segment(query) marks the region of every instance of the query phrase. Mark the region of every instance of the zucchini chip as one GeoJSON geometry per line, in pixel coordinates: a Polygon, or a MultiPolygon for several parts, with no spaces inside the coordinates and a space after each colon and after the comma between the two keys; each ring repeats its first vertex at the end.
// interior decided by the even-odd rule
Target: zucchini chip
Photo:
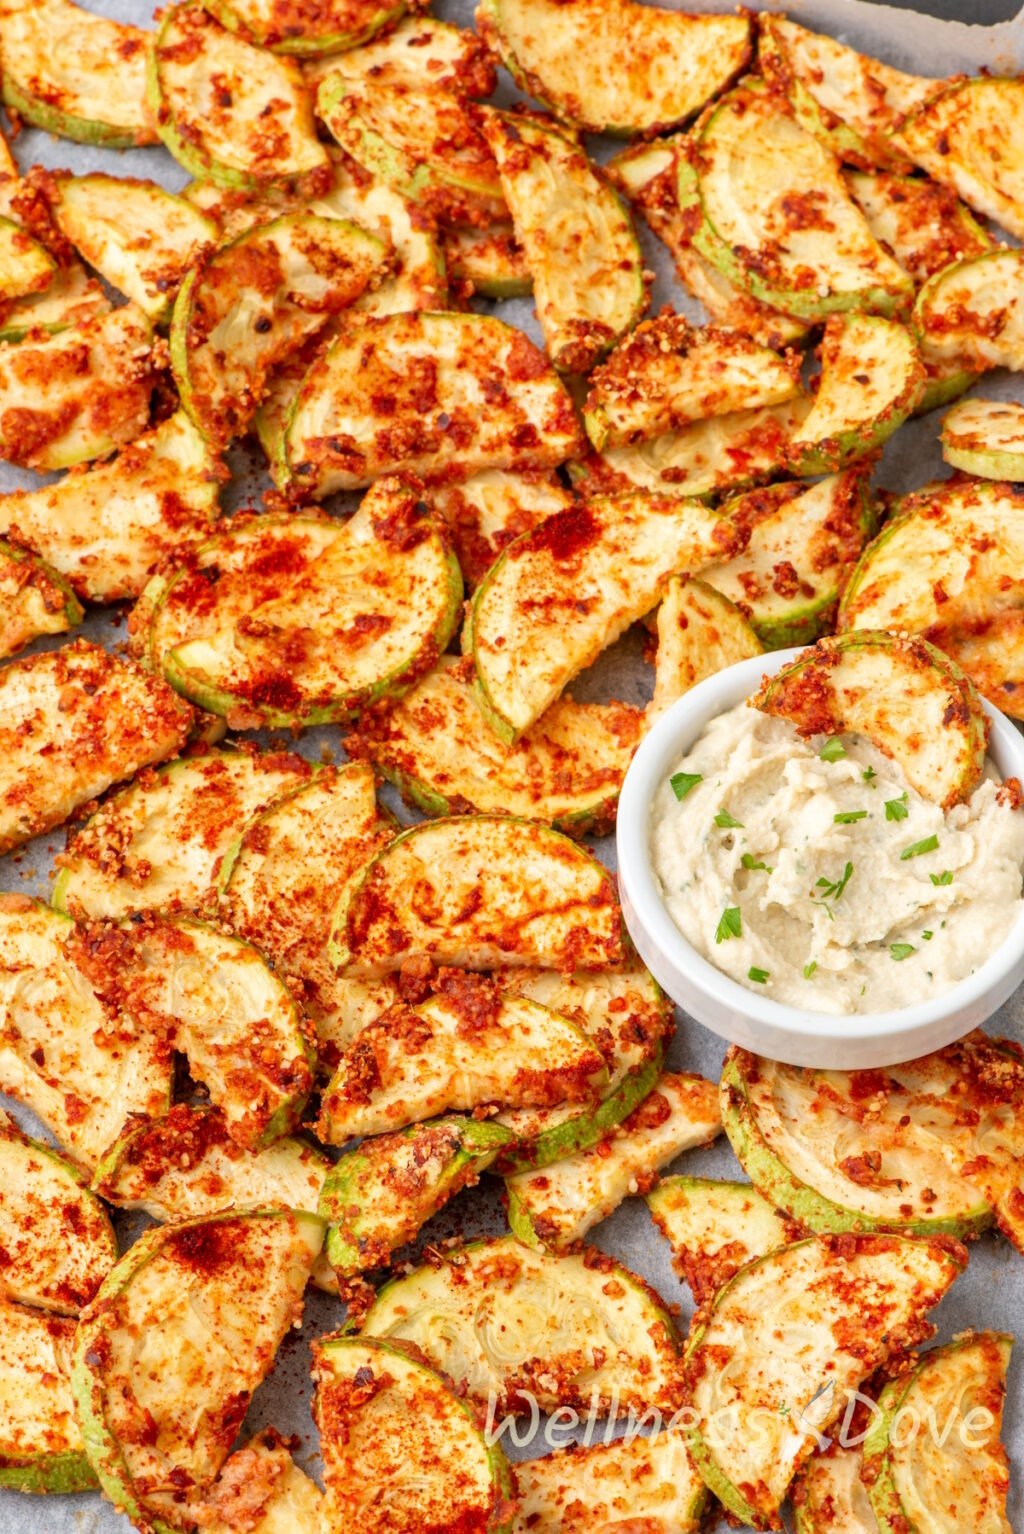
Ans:
{"type": "Polygon", "coordinates": [[[743,1267],[718,1294],[710,1311],[697,1313],[688,1344],[685,1371],[686,1388],[701,1425],[688,1430],[691,1453],[703,1478],[730,1514],[760,1530],[778,1526],[778,1511],[791,1481],[819,1437],[847,1408],[846,1392],[855,1389],[885,1361],[930,1333],[926,1317],[966,1266],[967,1253],[945,1240],[920,1241],[896,1236],[848,1235],[812,1238],[779,1249],[743,1267]],[[801,1340],[796,1350],[786,1339],[796,1336],[801,1340]],[[751,1434],[750,1421],[755,1419],[760,1431],[751,1434]]]}
{"type": "Polygon", "coordinates": [[[841,1442],[833,1442],[829,1448],[819,1450],[808,1459],[794,1481],[791,1499],[793,1507],[795,1534],[879,1534],[879,1526],[862,1480],[863,1450],[861,1446],[845,1448],[841,1442]]]}
{"type": "Polygon", "coordinates": [[[683,1436],[670,1428],[645,1436],[637,1435],[607,1443],[570,1446],[544,1457],[516,1463],[515,1474],[519,1501],[511,1534],[592,1534],[596,1530],[629,1532],[631,1525],[646,1534],[697,1534],[707,1505],[707,1491],[690,1458],[683,1436]]]}
{"type": "Polygon", "coordinates": [[[913,297],[913,282],[872,233],[849,193],[833,154],[800,124],[773,93],[750,81],[737,87],[706,114],[678,162],[678,196],[683,212],[700,221],[693,241],[697,248],[728,280],[770,306],[809,321],[823,320],[832,312],[854,309],[891,314],[907,308],[913,297]]]}
{"type": "Polygon", "coordinates": [[[300,1315],[304,1288],[324,1239],[324,1225],[314,1214],[275,1209],[236,1210],[147,1231],[113,1269],[77,1335],[71,1382],[89,1460],[109,1501],[135,1523],[162,1531],[192,1528],[191,1511],[212,1487],[236,1437],[252,1393],[271,1368],[277,1349],[300,1315]]]}
{"type": "Polygon", "coordinates": [[[272,1429],[266,1429],[229,1457],[209,1494],[201,1505],[200,1525],[206,1534],[236,1534],[243,1527],[250,1534],[294,1534],[298,1530],[313,1534],[323,1529],[323,1492],[295,1463],[289,1445],[272,1429]]]}
{"type": "Polygon", "coordinates": [[[93,643],[79,639],[61,648],[18,660],[0,670],[0,848],[1,854],[66,821],[75,809],[141,769],[172,756],[186,743],[194,712],[163,683],[93,643]]]}
{"type": "Polygon", "coordinates": [[[69,584],[56,570],[20,546],[0,540],[0,661],[15,654],[38,637],[63,633],[82,622],[83,611],[69,584]]]}
{"type": "Polygon", "coordinates": [[[16,299],[0,301],[0,342],[20,342],[33,331],[52,334],[110,312],[113,307],[100,282],[88,274],[80,262],[72,261],[55,271],[45,289],[16,299]]]}
{"type": "Polygon", "coordinates": [[[640,324],[592,375],[584,410],[584,424],[595,450],[640,442],[704,419],[780,403],[800,395],[799,356],[794,352],[782,357],[741,333],[709,326],[696,329],[681,315],[666,313],[640,324]]]}
{"type": "Polygon", "coordinates": [[[212,748],[202,754],[183,757],[146,771],[100,806],[76,834],[60,860],[61,868],[50,899],[55,908],[79,918],[117,919],[140,910],[201,911],[209,905],[226,857],[244,826],[274,802],[309,779],[315,769],[298,755],[212,748]]]}
{"type": "Polygon", "coordinates": [[[357,46],[400,19],[406,8],[406,0],[210,0],[209,11],[227,28],[276,53],[300,56],[330,54],[357,46]]]}
{"type": "Polygon", "coordinates": [[[473,30],[457,27],[429,15],[408,15],[386,34],[360,46],[319,59],[304,61],[303,71],[306,81],[314,90],[327,75],[338,74],[347,79],[369,85],[401,82],[442,88],[459,97],[484,98],[492,94],[497,82],[494,59],[486,46],[473,30]]]}
{"type": "Polygon", "coordinates": [[[827,322],[821,346],[821,371],[818,390],[812,407],[788,445],[788,457],[793,473],[803,476],[833,472],[883,446],[920,402],[925,383],[925,372],[913,333],[905,326],[876,314],[832,315],[827,322]]]}
{"type": "Polygon", "coordinates": [[[220,447],[244,432],[267,389],[269,372],[363,293],[372,279],[386,268],[387,247],[358,224],[310,213],[293,213],[249,231],[196,263],[182,286],[174,310],[170,339],[172,369],[185,409],[207,438],[220,447]]]}
{"type": "Polygon", "coordinates": [[[647,713],[648,725],[686,692],[701,681],[730,665],[763,653],[763,645],[738,607],[714,587],[694,578],[684,576],[672,578],[657,612],[657,645],[654,692],[647,713]]]}
{"type": "Polygon", "coordinates": [[[368,758],[400,791],[407,802],[428,814],[445,816],[469,812],[505,814],[542,822],[575,836],[611,827],[623,778],[644,731],[644,711],[631,705],[580,703],[560,697],[510,750],[492,732],[473,698],[471,660],[442,655],[436,667],[390,711],[363,718],[358,733],[345,741],[348,754],[368,758]]]}
{"type": "Polygon", "coordinates": [[[573,498],[551,471],[522,471],[515,473],[500,469],[482,470],[461,483],[439,484],[431,490],[430,501],[448,524],[465,582],[471,590],[479,584],[504,548],[517,537],[535,527],[547,517],[572,506],[573,498]]]}
{"type": "Polygon", "coordinates": [[[566,686],[636,621],[656,606],[670,577],[680,571],[696,571],[734,553],[738,546],[734,526],[697,500],[636,493],[628,497],[591,500],[554,515],[510,544],[474,593],[462,639],[464,652],[474,658],[474,693],[488,725],[502,742],[514,745],[560,696],[566,686]]]}
{"type": "Polygon", "coordinates": [[[721,511],[749,537],[743,552],[732,560],[703,570],[701,579],[734,603],[744,615],[767,650],[812,642],[831,629],[842,586],[875,529],[875,513],[868,487],[871,464],[852,468],[809,485],[798,482],[783,483],[726,500],[721,511]]]}
{"type": "Polygon", "coordinates": [[[169,1109],[173,1071],[169,1046],[138,1017],[119,1017],[94,993],[73,952],[75,928],[67,918],[23,897],[8,895],[0,898],[0,1083],[3,1089],[35,1112],[80,1165],[94,1166],[132,1112],[158,1116],[169,1109]]]}
{"type": "Polygon", "coordinates": [[[156,566],[180,546],[207,537],[217,517],[222,465],[183,411],[178,410],[156,427],[131,441],[113,460],[32,490],[16,490],[0,496],[0,531],[12,535],[44,557],[86,601],[104,603],[138,597],[156,566]]]}
{"type": "Polygon", "coordinates": [[[1024,238],[1024,163],[1020,149],[1024,127],[1024,83],[1018,78],[981,77],[954,82],[922,105],[901,125],[896,141],[917,165],[939,182],[950,187],[975,210],[995,220],[1017,238],[1024,238]]]}
{"type": "Polygon", "coordinates": [[[454,1110],[471,1111],[493,1103],[511,1107],[548,1106],[563,1102],[591,1102],[607,1088],[608,1076],[601,1052],[578,1024],[528,999],[503,995],[492,981],[449,969],[439,975],[437,995],[415,1007],[399,1003],[365,1027],[345,1052],[324,1093],[316,1132],[326,1144],[342,1145],[353,1136],[379,1135],[454,1110]]]}
{"type": "Polygon", "coordinates": [[[630,1194],[647,1189],[660,1171],[683,1152],[711,1142],[721,1130],[717,1088],[700,1077],[669,1073],[659,1076],[654,1089],[606,1140],[542,1169],[519,1174],[506,1179],[509,1225],[514,1234],[527,1244],[558,1251],[576,1246],[593,1226],[609,1216],[630,1194]]]}
{"type": "Polygon", "coordinates": [[[376,979],[396,971],[413,955],[426,955],[436,963],[478,970],[523,966],[566,971],[618,963],[624,956],[621,913],[612,879],[602,864],[586,850],[555,831],[510,817],[479,815],[447,818],[410,827],[370,860],[341,898],[335,912],[328,955],[339,970],[356,978],[376,979]]]}
{"type": "Polygon", "coordinates": [[[416,1237],[422,1226],[460,1190],[474,1185],[513,1136],[497,1124],[452,1115],[363,1141],[359,1147],[344,1154],[326,1176],[318,1206],[320,1215],[329,1222],[326,1251],[330,1263],[341,1278],[387,1265],[393,1252],[416,1237]]]}
{"type": "Polygon", "coordinates": [[[207,177],[224,186],[258,190],[267,183],[300,183],[314,191],[330,174],[327,153],[317,139],[310,100],[297,63],[276,56],[225,29],[194,0],[182,0],[167,7],[148,54],[147,93],[160,137],[167,149],[192,176],[207,177]]]}
{"type": "Polygon", "coordinates": [[[846,171],[844,179],[876,238],[891,250],[902,267],[920,284],[953,262],[980,255],[994,248],[995,242],[962,202],[948,189],[928,179],[885,172],[846,171]]]}
{"type": "Polygon", "coordinates": [[[967,1332],[950,1343],[921,1355],[915,1368],[889,1383],[879,1397],[880,1416],[874,1418],[863,1448],[863,1478],[881,1534],[895,1534],[910,1527],[926,1534],[955,1534],[970,1529],[1013,1534],[1006,1507],[1010,1483],[1008,1459],[1000,1437],[1013,1337],[1005,1334],[967,1332]]]}
{"type": "Polygon", "coordinates": [[[463,479],[486,469],[523,470],[554,468],[578,450],[581,434],[572,403],[560,380],[525,334],[489,316],[464,313],[418,313],[350,319],[323,358],[312,365],[292,406],[285,442],[290,479],[299,491],[320,499],[337,491],[364,488],[385,473],[411,472],[430,482],[463,479]]]}
{"type": "Polygon", "coordinates": [[[790,720],[801,735],[862,733],[885,755],[895,759],[909,784],[924,798],[947,809],[968,799],[983,777],[988,734],[987,720],[974,686],[957,666],[927,641],[907,635],[864,630],[817,642],[812,651],[766,681],[753,704],[772,716],[790,720]]]}
{"type": "Polygon", "coordinates": [[[65,0],[0,0],[0,57],[3,103],[23,120],[60,137],[117,149],[158,142],[146,98],[145,65],[148,34],[137,27],[120,24],[65,0]]]}
{"type": "Polygon", "coordinates": [[[807,30],[785,16],[763,13],[759,19],[759,62],[766,80],[786,96],[798,124],[821,140],[838,158],[866,167],[906,162],[893,143],[892,133],[904,117],[942,90],[945,82],[906,74],[827,36],[807,30]]]}
{"type": "Polygon", "coordinates": [[[167,319],[183,276],[204,248],[216,242],[217,226],[201,212],[152,181],[95,173],[78,177],[61,173],[51,177],[53,216],[62,233],[89,264],[157,324],[167,319]]]}
{"type": "Polygon", "coordinates": [[[533,1398],[543,1412],[570,1405],[604,1416],[654,1408],[671,1411],[680,1403],[681,1363],[677,1330],[659,1296],[637,1275],[593,1247],[567,1257],[540,1253],[508,1235],[444,1251],[442,1262],[423,1266],[385,1285],[359,1325],[363,1336],[410,1343],[475,1399],[495,1402],[515,1412],[528,1409],[523,1395],[533,1398]]]}
{"type": "Polygon", "coordinates": [[[0,1296],[0,1492],[10,1490],[34,1493],[73,1493],[96,1489],[98,1482],[87,1459],[69,1379],[76,1326],[75,1320],[21,1307],[0,1296]]]}
{"type": "Polygon", "coordinates": [[[314,1344],[315,1418],[320,1431],[326,1489],[324,1529],[358,1530],[360,1534],[421,1534],[433,1530],[472,1530],[476,1534],[506,1531],[513,1479],[499,1442],[491,1441],[474,1406],[457,1394],[450,1381],[409,1348],[376,1337],[358,1338],[334,1336],[314,1344]]]}
{"type": "Polygon", "coordinates": [[[0,304],[38,293],[49,285],[57,270],[56,262],[44,246],[25,232],[18,223],[0,216],[0,304]]]}
{"type": "Polygon", "coordinates": [[[561,373],[586,373],[639,319],[649,304],[643,257],[632,216],[618,192],[570,138],[539,120],[487,111],[482,117],[482,129],[498,164],[503,192],[532,277],[536,312],[551,361],[561,373]]]}
{"type": "Polygon", "coordinates": [[[671,1247],[673,1267],[689,1285],[698,1306],[705,1306],[738,1270],[754,1260],[796,1240],[806,1233],[799,1223],[776,1211],[768,1200],[750,1184],[678,1176],[662,1179],[645,1197],[655,1223],[671,1247]]]}
{"type": "Polygon", "coordinates": [[[526,261],[525,253],[515,236],[514,226],[510,222],[502,221],[481,229],[465,228],[450,228],[442,231],[442,247],[448,276],[453,282],[466,285],[473,292],[496,300],[530,295],[533,290],[533,278],[526,261]]]}
{"type": "Polygon", "coordinates": [[[103,1205],[88,1188],[77,1168],[52,1148],[21,1133],[16,1123],[0,1110],[0,1291],[13,1301],[68,1315],[76,1315],[93,1297],[118,1256],[115,1236],[103,1205]]]}
{"type": "Polygon", "coordinates": [[[967,474],[998,481],[1024,481],[1024,405],[1018,402],[971,399],[958,404],[943,418],[941,437],[943,458],[953,467],[967,474]]]}
{"type": "Polygon", "coordinates": [[[750,21],[746,15],[690,15],[624,0],[579,0],[563,5],[550,0],[483,0],[476,14],[480,33],[511,73],[518,86],[563,119],[589,132],[626,136],[655,133],[691,117],[734,78],[750,58],[750,21]]]}
{"type": "Polygon", "coordinates": [[[58,470],[108,455],[135,438],[149,425],[150,398],[156,381],[155,358],[150,325],[144,314],[131,304],[50,335],[32,336],[16,345],[0,344],[0,457],[18,465],[39,470],[58,470]]]}
{"type": "Polygon", "coordinates": [[[924,358],[975,371],[998,367],[1024,371],[1024,251],[1016,249],[997,249],[980,256],[954,264],[940,271],[923,286],[915,303],[914,320],[924,358]]]}
{"type": "Polygon", "coordinates": [[[515,1144],[500,1154],[497,1171],[508,1176],[538,1169],[589,1148],[609,1135],[653,1089],[661,1069],[666,1041],[672,1030],[672,1006],[654,980],[637,960],[625,967],[565,974],[549,970],[511,969],[498,976],[502,992],[540,1003],[578,1023],[601,1050],[609,1072],[608,1085],[597,1107],[564,1103],[555,1107],[504,1110],[495,1121],[514,1132],[515,1144]]]}
{"type": "Polygon", "coordinates": [[[176,689],[208,711],[229,719],[241,713],[251,724],[299,727],[351,719],[370,703],[404,689],[428,670],[449,642],[461,611],[462,581],[443,523],[429,514],[413,487],[396,478],[379,481],[368,493],[354,517],[334,523],[335,538],[308,567],[296,573],[279,572],[273,597],[252,603],[237,620],[223,610],[208,586],[205,621],[195,623],[199,632],[164,655],[163,673],[176,689]]]}

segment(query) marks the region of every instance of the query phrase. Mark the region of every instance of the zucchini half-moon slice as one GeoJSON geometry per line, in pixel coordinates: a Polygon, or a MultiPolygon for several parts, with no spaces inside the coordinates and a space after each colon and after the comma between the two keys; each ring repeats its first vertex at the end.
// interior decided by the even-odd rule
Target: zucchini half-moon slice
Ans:
{"type": "Polygon", "coordinates": [[[587,1446],[573,1445],[536,1459],[517,1462],[515,1472],[519,1503],[511,1534],[593,1534],[594,1530],[638,1529],[643,1534],[697,1534],[708,1504],[707,1489],[694,1467],[681,1432],[671,1429],[587,1446]]]}
{"type": "Polygon", "coordinates": [[[775,1210],[769,1200],[750,1184],[675,1176],[663,1178],[645,1198],[655,1223],[671,1247],[673,1267],[689,1285],[698,1306],[705,1306],[742,1266],[806,1235],[806,1231],[799,1223],[775,1210]]]}
{"type": "Polygon", "coordinates": [[[319,1486],[294,1462],[289,1444],[272,1428],[259,1433],[229,1457],[209,1494],[201,1503],[201,1526],[206,1534],[238,1534],[241,1520],[249,1534],[293,1534],[300,1529],[305,1534],[319,1534],[323,1527],[324,1498],[319,1486]]]}
{"type": "Polygon", "coordinates": [[[879,1525],[861,1477],[863,1468],[863,1445],[844,1447],[841,1442],[833,1442],[828,1449],[819,1450],[808,1459],[794,1481],[791,1497],[796,1534],[879,1534],[879,1525]]]}
{"type": "Polygon", "coordinates": [[[654,1407],[671,1412],[680,1403],[681,1363],[677,1330],[661,1300],[638,1275],[593,1248],[566,1257],[541,1254],[509,1235],[445,1251],[442,1264],[423,1266],[385,1285],[360,1323],[361,1336],[412,1343],[471,1396],[516,1411],[524,1409],[524,1396],[531,1396],[545,1412],[560,1406],[592,1407],[603,1417],[654,1407]]]}
{"type": "Polygon", "coordinates": [[[976,689],[959,667],[929,643],[913,636],[861,630],[835,638],[819,640],[813,650],[766,682],[754,702],[762,711],[791,721],[802,735],[835,734],[852,731],[866,735],[883,753],[898,762],[911,786],[930,802],[948,808],[969,798],[983,776],[989,728],[976,689]]]}
{"type": "Polygon", "coordinates": [[[18,222],[0,216],[0,304],[39,293],[47,288],[58,270],[57,263],[44,245],[27,233],[18,222]]]}
{"type": "Polygon", "coordinates": [[[648,724],[699,682],[730,665],[763,653],[763,645],[739,608],[713,586],[695,578],[683,576],[671,579],[657,613],[657,643],[654,692],[647,710],[648,724]]]}
{"type": "Polygon", "coordinates": [[[21,297],[0,302],[0,342],[20,342],[33,330],[51,334],[110,311],[113,306],[99,281],[88,273],[80,262],[73,260],[68,264],[57,268],[45,288],[21,297]]]}
{"type": "Polygon", "coordinates": [[[300,57],[330,54],[356,47],[398,21],[406,10],[406,0],[321,0],[311,6],[300,0],[210,0],[209,10],[224,27],[239,33],[272,52],[300,57]]]}
{"type": "Polygon", "coordinates": [[[472,1530],[474,1534],[508,1534],[513,1479],[500,1444],[484,1434],[481,1414],[452,1388],[450,1380],[401,1343],[372,1336],[356,1337],[325,1337],[314,1347],[314,1373],[317,1386],[314,1413],[320,1432],[326,1489],[324,1528],[360,1530],[360,1534],[416,1534],[445,1529],[472,1530]]]}
{"type": "Polygon", "coordinates": [[[502,220],[481,229],[450,227],[442,231],[442,247],[446,269],[452,284],[465,285],[465,291],[496,299],[505,299],[530,295],[533,290],[533,277],[526,263],[525,254],[515,235],[513,223],[502,220]]]}
{"type": "Polygon", "coordinates": [[[920,289],[914,309],[914,323],[925,359],[978,371],[999,366],[1022,372],[1024,365],[1024,250],[1002,248],[951,265],[941,270],[920,289]]]}
{"type": "Polygon", "coordinates": [[[926,178],[884,172],[847,171],[844,179],[876,238],[889,248],[916,283],[922,283],[952,262],[980,255],[994,248],[995,242],[962,202],[947,188],[926,178]]]}
{"type": "Polygon", "coordinates": [[[432,487],[430,501],[448,523],[467,589],[474,590],[506,546],[516,538],[537,525],[547,517],[573,505],[573,496],[562,485],[555,472],[542,470],[511,472],[499,469],[482,470],[464,481],[432,487]]]}
{"type": "Polygon", "coordinates": [[[863,1478],[881,1534],[897,1534],[909,1528],[924,1534],[956,1534],[971,1529],[993,1534],[1013,1534],[1006,1507],[1010,1478],[1006,1452],[1000,1440],[1008,1368],[1014,1339],[1006,1334],[984,1332],[963,1334],[953,1342],[923,1354],[914,1369],[892,1381],[879,1396],[880,1415],[874,1419],[864,1446],[863,1478]]]}
{"type": "Polygon", "coordinates": [[[510,817],[480,815],[441,819],[410,827],[374,857],[356,877],[336,907],[329,952],[335,967],[355,978],[376,979],[396,971],[411,955],[427,954],[436,964],[487,970],[521,966],[566,971],[618,963],[624,956],[621,913],[610,874],[594,856],[571,840],[547,828],[510,817]]]}
{"type": "Polygon", "coordinates": [[[400,82],[443,89],[460,98],[487,98],[495,90],[497,78],[494,58],[477,33],[468,28],[457,27],[428,14],[410,14],[383,35],[354,48],[302,63],[304,77],[314,91],[322,80],[332,74],[366,84],[400,82]]]}
{"type": "Polygon", "coordinates": [[[88,1457],[106,1496],[135,1523],[151,1526],[159,1534],[192,1526],[188,1507],[208,1493],[230,1452],[254,1389],[268,1374],[279,1346],[300,1313],[304,1289],[324,1239],[324,1223],[314,1214],[278,1209],[234,1210],[147,1231],[111,1272],[78,1333],[71,1381],[88,1457]]]}
{"type": "Polygon", "coordinates": [[[1017,238],[1024,238],[1024,159],[1020,150],[1024,128],[1024,83],[1019,78],[979,77],[952,83],[915,110],[900,127],[895,140],[911,159],[936,180],[948,186],[977,211],[992,218],[1017,238]]]}
{"type": "Polygon", "coordinates": [[[953,467],[967,474],[998,481],[1024,481],[1024,406],[1015,401],[998,401],[971,398],[957,405],[943,417],[941,435],[943,458],[953,467]]]}
{"type": "Polygon", "coordinates": [[[84,613],[68,582],[56,570],[32,553],[16,545],[0,539],[0,660],[6,660],[38,637],[66,632],[81,623],[84,613]]]}
{"type": "Polygon", "coordinates": [[[966,1266],[966,1253],[945,1239],[924,1241],[895,1236],[814,1237],[774,1251],[742,1268],[718,1294],[710,1311],[698,1313],[688,1342],[685,1371],[689,1399],[700,1420],[688,1433],[691,1452],[703,1479],[731,1514],[760,1530],[778,1526],[778,1512],[790,1483],[822,1433],[845,1411],[848,1391],[856,1388],[890,1357],[929,1334],[927,1316],[966,1266]]]}
{"type": "Polygon", "coordinates": [[[824,320],[830,313],[853,309],[892,314],[908,308],[913,298],[913,281],[875,238],[848,191],[833,154],[789,113],[776,96],[754,83],[741,84],[708,111],[693,134],[687,155],[678,157],[680,207],[700,221],[693,241],[699,251],[733,283],[768,305],[805,320],[824,320]]]}
{"type": "Polygon", "coordinates": [[[76,1331],[76,1320],[16,1304],[0,1294],[0,1492],[71,1493],[94,1490],[99,1484],[87,1457],[71,1391],[70,1370],[76,1331]]]}

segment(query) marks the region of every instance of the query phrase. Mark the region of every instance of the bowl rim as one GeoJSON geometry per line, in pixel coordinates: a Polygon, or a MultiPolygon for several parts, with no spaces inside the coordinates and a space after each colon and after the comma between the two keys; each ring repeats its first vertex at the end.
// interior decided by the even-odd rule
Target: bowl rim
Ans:
{"type": "MultiPolygon", "coordinates": [[[[1004,990],[1009,975],[1024,959],[1024,905],[1003,941],[975,971],[938,996],[903,1008],[871,1013],[834,1014],[794,1007],[747,989],[699,954],[672,920],[664,901],[650,855],[650,821],[655,793],[672,765],[692,746],[708,722],[755,693],[763,678],[774,674],[814,647],[803,645],[770,652],[731,665],[694,686],[664,712],[641,743],[624,779],[619,801],[616,834],[617,860],[627,924],[638,923],[646,942],[667,957],[667,961],[718,1008],[744,1013],[751,1027],[761,1027],[800,1042],[833,1038],[838,1042],[864,1042],[919,1032],[977,1006],[986,995],[999,995],[992,1011],[1010,997],[1004,990]]],[[[980,699],[990,722],[989,754],[1003,778],[1017,776],[1024,782],[1024,734],[985,698],[980,699]]]]}

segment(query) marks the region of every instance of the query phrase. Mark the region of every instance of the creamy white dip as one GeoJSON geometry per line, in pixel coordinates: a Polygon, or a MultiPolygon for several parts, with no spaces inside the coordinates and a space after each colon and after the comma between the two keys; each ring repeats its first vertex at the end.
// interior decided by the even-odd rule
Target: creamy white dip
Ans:
{"type": "Polygon", "coordinates": [[[839,1015],[898,1009],[942,993],[976,970],[998,948],[1021,909],[1024,862],[1024,810],[1015,809],[994,775],[986,777],[968,802],[945,812],[909,787],[899,767],[861,736],[801,738],[789,721],[772,718],[745,703],[712,721],[694,746],[672,769],[681,798],[666,777],[655,798],[650,826],[653,862],[671,918],[694,948],[723,972],[749,989],[789,1005],[839,1015]]]}

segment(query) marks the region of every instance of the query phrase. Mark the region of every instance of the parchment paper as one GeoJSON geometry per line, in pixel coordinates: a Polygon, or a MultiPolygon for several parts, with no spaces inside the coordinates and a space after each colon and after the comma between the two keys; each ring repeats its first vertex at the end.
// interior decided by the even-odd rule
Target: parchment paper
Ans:
{"type": "MultiPolygon", "coordinates": [[[[1024,68],[1024,16],[992,28],[948,22],[858,0],[804,0],[775,8],[907,70],[938,76],[961,72],[1017,72],[1024,68]]],[[[317,1438],[309,1416],[309,1341],[341,1324],[344,1312],[337,1302],[310,1289],[304,1329],[286,1341],[274,1371],[255,1396],[242,1437],[269,1424],[300,1437],[298,1460],[312,1474],[318,1473],[317,1438]]],[[[972,1245],[970,1267],[933,1315],[941,1342],[969,1327],[1024,1331],[1024,1262],[1005,1241],[989,1236],[972,1245]]],[[[642,1274],[678,1309],[684,1330],[692,1310],[689,1293],[671,1270],[667,1246],[652,1224],[643,1201],[631,1200],[592,1233],[592,1241],[642,1274]]],[[[19,138],[14,151],[23,170],[32,164],[150,177],[177,191],[189,178],[162,148],[113,152],[78,146],[30,129],[19,138]]],[[[95,1494],[41,1499],[0,1492],[0,1534],[126,1534],[129,1525],[95,1494]]],[[[886,448],[875,482],[900,493],[946,473],[937,443],[939,412],[904,426],[886,448]]],[[[578,697],[646,700],[652,684],[639,637],[632,633],[611,650],[573,690],[578,697]]],[[[491,1234],[504,1227],[494,1182],[462,1195],[425,1230],[423,1239],[491,1234]]],[[[64,833],[55,833],[0,861],[0,889],[48,896],[53,856],[63,846],[64,833]]],[[[1024,1338],[1020,1355],[1012,1366],[1005,1436],[1014,1463],[1010,1521],[1024,1534],[1024,1338]]],[[[681,1015],[669,1064],[717,1080],[724,1050],[721,1041],[681,1015]]],[[[682,293],[665,249],[643,229],[647,263],[656,274],[651,308],[670,302],[697,319],[702,311],[682,293]]],[[[236,480],[224,494],[225,509],[255,503],[265,482],[256,458],[240,447],[231,454],[236,480]]],[[[743,1176],[724,1139],[711,1149],[684,1155],[671,1170],[717,1177],[743,1176]]],[[[124,641],[124,611],[95,612],[79,632],[108,645],[124,641]]],[[[150,0],[88,0],[94,10],[143,26],[151,25],[150,0]]],[[[1019,992],[990,1022],[988,1031],[1024,1039],[1024,992],[1019,992]]],[[[516,300],[493,306],[496,313],[540,339],[530,301],[516,300]]],[[[1024,398],[1024,387],[1010,375],[989,374],[975,391],[987,397],[1024,398]]],[[[325,728],[303,736],[297,749],[316,759],[325,743],[338,751],[339,732],[325,728]]],[[[472,25],[472,0],[437,0],[438,15],[463,25],[472,25]]],[[[40,483],[38,477],[0,464],[0,490],[40,483]]],[[[505,1443],[513,1459],[544,1453],[552,1446],[542,1428],[533,1443],[520,1449],[505,1443]]],[[[119,1221],[122,1248],[139,1232],[139,1221],[119,1221]]],[[[34,1134],[42,1131],[27,1112],[0,1098],[34,1134]]],[[[614,867],[614,839],[595,844],[602,859],[614,867]]],[[[590,141],[595,156],[604,159],[619,146],[590,141]]],[[[384,794],[405,822],[413,818],[387,789],[384,794]]],[[[505,77],[499,100],[515,100],[516,93],[505,77]]],[[[700,9],[725,11],[732,5],[706,0],[700,9]]]]}

